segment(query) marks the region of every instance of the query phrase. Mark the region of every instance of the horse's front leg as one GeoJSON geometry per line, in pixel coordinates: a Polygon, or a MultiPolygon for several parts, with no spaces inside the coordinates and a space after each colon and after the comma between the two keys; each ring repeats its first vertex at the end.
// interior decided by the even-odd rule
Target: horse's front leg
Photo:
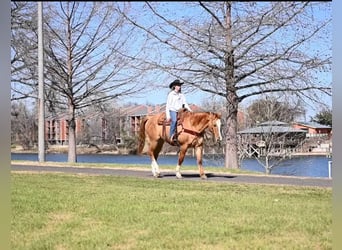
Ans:
{"type": "Polygon", "coordinates": [[[199,172],[201,179],[207,179],[207,177],[205,173],[204,174],[204,169],[202,164],[203,150],[202,146],[197,146],[196,148],[195,146],[195,151],[199,172]]]}
{"type": "Polygon", "coordinates": [[[161,177],[158,163],[157,162],[154,158],[151,163],[152,172],[153,176],[157,178],[161,177]]]}
{"type": "Polygon", "coordinates": [[[182,147],[180,150],[178,159],[178,163],[176,167],[176,178],[180,179],[183,178],[180,172],[180,169],[182,164],[184,160],[184,159],[187,149],[186,147],[182,147]]]}

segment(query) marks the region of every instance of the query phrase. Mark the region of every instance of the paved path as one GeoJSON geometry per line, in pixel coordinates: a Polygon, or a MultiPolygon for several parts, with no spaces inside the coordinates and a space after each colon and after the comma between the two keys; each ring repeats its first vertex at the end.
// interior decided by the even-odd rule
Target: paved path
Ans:
{"type": "MultiPolygon", "coordinates": [[[[332,179],[326,178],[291,177],[285,176],[279,176],[269,175],[271,176],[259,175],[231,174],[206,172],[208,179],[205,181],[216,181],[234,183],[266,184],[281,185],[308,186],[330,188],[332,187],[332,179]]],[[[101,175],[128,176],[147,178],[153,178],[151,171],[145,170],[126,169],[108,168],[77,167],[63,166],[53,166],[33,165],[11,164],[11,171],[57,172],[62,173],[78,174],[101,175]]],[[[184,171],[182,174],[184,178],[179,181],[187,180],[202,181],[197,172],[192,172],[184,171]]],[[[166,172],[162,172],[162,179],[176,179],[175,172],[168,171],[166,172]]]]}

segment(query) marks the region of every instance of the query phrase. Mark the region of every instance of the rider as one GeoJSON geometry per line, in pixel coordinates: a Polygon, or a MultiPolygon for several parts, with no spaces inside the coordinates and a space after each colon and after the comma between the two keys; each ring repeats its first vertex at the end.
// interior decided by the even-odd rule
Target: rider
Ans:
{"type": "Polygon", "coordinates": [[[177,127],[176,122],[177,124],[177,116],[178,110],[179,110],[183,107],[192,112],[192,111],[187,102],[186,101],[185,95],[181,92],[181,85],[185,83],[177,79],[170,83],[169,87],[171,90],[169,93],[167,97],[166,110],[166,117],[167,121],[171,121],[170,128],[170,138],[174,143],[178,143],[177,136],[177,130],[176,132],[177,127]]]}

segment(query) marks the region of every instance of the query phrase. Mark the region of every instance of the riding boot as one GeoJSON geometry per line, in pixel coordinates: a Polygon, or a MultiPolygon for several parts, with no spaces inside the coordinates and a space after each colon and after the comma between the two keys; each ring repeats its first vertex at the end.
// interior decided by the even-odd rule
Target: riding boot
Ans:
{"type": "Polygon", "coordinates": [[[172,143],[179,146],[180,145],[178,139],[177,133],[176,133],[172,135],[171,138],[172,143]]]}

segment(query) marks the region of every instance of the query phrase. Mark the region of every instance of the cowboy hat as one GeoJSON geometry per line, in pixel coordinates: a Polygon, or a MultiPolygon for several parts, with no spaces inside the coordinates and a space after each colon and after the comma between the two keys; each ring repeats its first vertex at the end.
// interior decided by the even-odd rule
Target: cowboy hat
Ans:
{"type": "Polygon", "coordinates": [[[178,80],[174,80],[174,81],[170,83],[169,87],[170,89],[174,87],[172,86],[181,86],[181,85],[185,83],[183,82],[181,82],[181,81],[177,79],[178,80]]]}

